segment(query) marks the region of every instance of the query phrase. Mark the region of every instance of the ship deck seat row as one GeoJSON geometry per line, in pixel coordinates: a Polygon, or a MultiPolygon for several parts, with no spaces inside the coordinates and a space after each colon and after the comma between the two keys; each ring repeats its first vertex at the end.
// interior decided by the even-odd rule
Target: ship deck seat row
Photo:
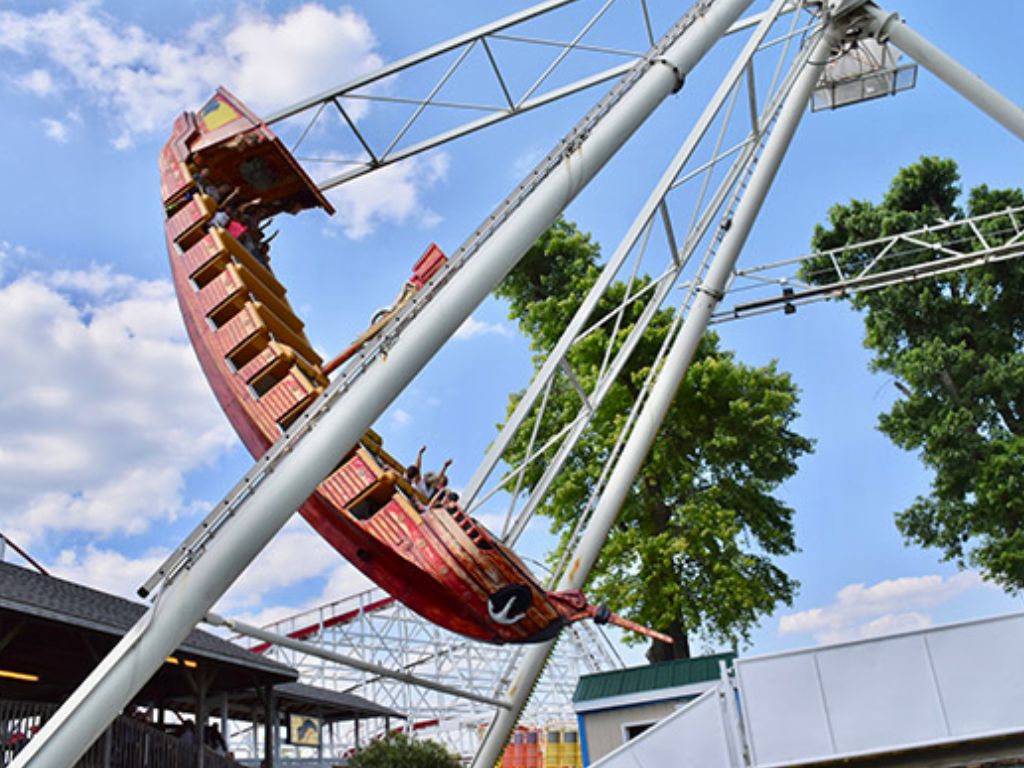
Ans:
{"type": "Polygon", "coordinates": [[[212,197],[199,191],[194,177],[185,165],[172,156],[165,163],[175,180],[180,175],[187,178],[186,191],[171,195],[166,222],[167,235],[178,247],[181,263],[194,288],[196,305],[215,333],[213,338],[227,368],[239,379],[262,413],[283,430],[324,390],[328,381],[321,368],[323,362],[305,336],[304,325],[288,303],[286,291],[264,262],[256,257],[225,229],[213,224],[218,205],[212,197]]]}

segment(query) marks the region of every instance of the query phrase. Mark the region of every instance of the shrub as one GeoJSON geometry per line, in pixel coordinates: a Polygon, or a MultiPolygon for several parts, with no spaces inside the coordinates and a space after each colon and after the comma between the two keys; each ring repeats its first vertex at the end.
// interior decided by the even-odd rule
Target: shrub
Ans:
{"type": "Polygon", "coordinates": [[[460,768],[461,764],[459,758],[437,742],[412,740],[404,735],[398,735],[388,740],[376,741],[353,755],[347,763],[348,768],[460,768]]]}

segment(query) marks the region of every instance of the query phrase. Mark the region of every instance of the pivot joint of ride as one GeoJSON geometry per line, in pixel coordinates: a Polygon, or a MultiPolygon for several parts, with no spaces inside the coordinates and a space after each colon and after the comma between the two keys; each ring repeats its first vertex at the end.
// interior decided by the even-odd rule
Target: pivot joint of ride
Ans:
{"type": "Polygon", "coordinates": [[[878,6],[868,0],[826,0],[821,4],[823,19],[827,24],[825,33],[830,45],[830,56],[837,56],[852,47],[860,40],[873,38],[880,44],[884,44],[888,38],[887,30],[891,23],[899,20],[899,14],[893,13],[882,16],[879,12],[878,6]]]}

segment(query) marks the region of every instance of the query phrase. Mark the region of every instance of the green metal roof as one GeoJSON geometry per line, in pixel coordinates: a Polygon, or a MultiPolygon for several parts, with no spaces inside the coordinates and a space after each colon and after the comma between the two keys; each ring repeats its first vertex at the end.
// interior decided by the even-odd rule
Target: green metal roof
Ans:
{"type": "Polygon", "coordinates": [[[614,671],[581,676],[573,697],[574,702],[590,701],[666,688],[672,688],[707,681],[716,680],[719,676],[719,661],[731,663],[736,653],[728,652],[689,659],[683,659],[614,671]]]}

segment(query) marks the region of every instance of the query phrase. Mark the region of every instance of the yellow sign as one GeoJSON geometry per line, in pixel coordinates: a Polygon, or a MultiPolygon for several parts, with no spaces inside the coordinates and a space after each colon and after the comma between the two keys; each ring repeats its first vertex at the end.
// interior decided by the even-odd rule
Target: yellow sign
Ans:
{"type": "Polygon", "coordinates": [[[204,132],[210,132],[240,117],[240,115],[233,107],[217,95],[207,103],[202,109],[199,114],[199,119],[202,124],[204,132]]]}
{"type": "Polygon", "coordinates": [[[294,745],[318,747],[320,743],[321,722],[319,718],[303,715],[290,714],[289,719],[288,742],[294,745]]]}

